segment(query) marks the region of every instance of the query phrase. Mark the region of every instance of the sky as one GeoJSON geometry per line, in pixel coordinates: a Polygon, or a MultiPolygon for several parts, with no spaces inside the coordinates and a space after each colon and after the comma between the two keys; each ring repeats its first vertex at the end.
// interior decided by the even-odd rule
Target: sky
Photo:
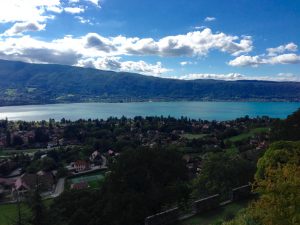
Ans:
{"type": "Polygon", "coordinates": [[[300,0],[139,0],[0,0],[0,59],[15,60],[33,63],[50,63],[94,68],[104,70],[122,71],[140,73],[145,75],[181,79],[211,79],[234,80],[250,79],[282,81],[300,81],[300,0]]]}

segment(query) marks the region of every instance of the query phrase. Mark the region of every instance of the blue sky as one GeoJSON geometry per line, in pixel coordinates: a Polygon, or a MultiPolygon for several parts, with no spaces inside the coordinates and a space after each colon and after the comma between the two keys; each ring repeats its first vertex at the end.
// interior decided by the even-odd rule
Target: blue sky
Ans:
{"type": "Polygon", "coordinates": [[[163,0],[157,1],[125,0],[0,0],[0,59],[18,60],[36,63],[54,63],[94,68],[107,70],[137,72],[147,75],[185,79],[197,79],[206,78],[232,80],[241,79],[282,80],[300,81],[300,54],[299,50],[300,40],[300,1],[292,0],[186,0],[163,0]]]}

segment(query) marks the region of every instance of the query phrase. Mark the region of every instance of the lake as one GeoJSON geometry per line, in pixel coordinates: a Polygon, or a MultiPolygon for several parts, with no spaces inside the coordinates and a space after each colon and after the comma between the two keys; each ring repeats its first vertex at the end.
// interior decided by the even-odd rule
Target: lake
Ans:
{"type": "Polygon", "coordinates": [[[115,117],[127,116],[125,117],[144,116],[170,116],[178,118],[183,116],[195,119],[216,120],[220,121],[233,119],[249,115],[250,117],[263,116],[267,116],[275,118],[283,118],[300,108],[300,102],[140,102],[136,103],[83,103],[61,104],[37,105],[15,106],[0,107],[0,119],[19,120],[32,121],[53,119],[58,120],[64,118],[72,120],[76,120],[82,118],[84,119],[93,118],[105,119],[112,116],[115,117]]]}

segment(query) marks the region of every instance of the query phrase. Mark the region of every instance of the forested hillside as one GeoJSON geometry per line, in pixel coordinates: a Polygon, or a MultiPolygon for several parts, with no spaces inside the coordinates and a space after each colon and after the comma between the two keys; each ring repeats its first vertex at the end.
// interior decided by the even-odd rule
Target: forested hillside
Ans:
{"type": "Polygon", "coordinates": [[[122,72],[104,71],[92,69],[50,64],[31,64],[19,62],[0,60],[0,105],[40,104],[49,103],[76,102],[89,102],[94,101],[117,102],[142,101],[203,100],[213,100],[248,101],[252,100],[261,101],[300,101],[300,83],[296,82],[240,81],[200,80],[185,80],[167,79],[122,72]]]}

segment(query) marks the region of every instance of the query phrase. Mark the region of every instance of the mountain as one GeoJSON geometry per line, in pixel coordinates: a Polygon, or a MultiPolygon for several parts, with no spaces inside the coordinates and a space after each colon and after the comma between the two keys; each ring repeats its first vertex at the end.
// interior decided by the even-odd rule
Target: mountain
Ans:
{"type": "Polygon", "coordinates": [[[132,73],[107,71],[69,66],[50,64],[34,64],[12,61],[0,60],[0,105],[42,104],[49,103],[78,102],[104,101],[109,102],[134,101],[145,101],[200,100],[249,101],[300,101],[300,82],[295,82],[245,81],[247,80],[235,81],[205,80],[181,80],[160,78],[132,73]]]}

